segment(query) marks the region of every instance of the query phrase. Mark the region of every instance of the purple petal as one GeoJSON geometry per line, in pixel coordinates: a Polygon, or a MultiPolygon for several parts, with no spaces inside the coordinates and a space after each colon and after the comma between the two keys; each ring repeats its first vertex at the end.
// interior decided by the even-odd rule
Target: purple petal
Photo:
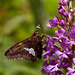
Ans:
{"type": "Polygon", "coordinates": [[[64,49],[69,48],[70,44],[71,43],[67,43],[67,41],[63,42],[60,42],[61,47],[64,49]]]}
{"type": "Polygon", "coordinates": [[[50,69],[46,67],[44,67],[45,70],[48,74],[50,71],[50,69]]]}
{"type": "Polygon", "coordinates": [[[56,27],[57,26],[59,22],[58,23],[58,19],[59,18],[55,17],[54,18],[49,20],[49,22],[51,25],[51,27],[56,27]]]}
{"type": "Polygon", "coordinates": [[[42,44],[47,44],[48,43],[45,39],[42,44]]]}
{"type": "Polygon", "coordinates": [[[48,35],[46,33],[45,36],[49,38],[50,39],[52,38],[48,35]]]}
{"type": "Polygon", "coordinates": [[[61,37],[62,37],[65,32],[65,30],[63,28],[57,31],[55,31],[55,35],[61,37]]]}
{"type": "Polygon", "coordinates": [[[46,60],[43,65],[43,66],[47,66],[48,65],[47,60],[46,60]]]}
{"type": "Polygon", "coordinates": [[[67,54],[69,55],[73,55],[72,50],[70,51],[68,51],[67,54]]]}
{"type": "Polygon", "coordinates": [[[54,66],[54,65],[50,65],[46,67],[50,70],[55,67],[54,66]]]}
{"type": "Polygon", "coordinates": [[[75,41],[75,28],[73,29],[72,29],[70,33],[69,32],[69,36],[71,37],[71,40],[75,41]]]}
{"type": "Polygon", "coordinates": [[[62,9],[62,6],[58,6],[58,10],[62,9]]]}
{"type": "Polygon", "coordinates": [[[52,56],[55,61],[57,58],[56,54],[53,54],[52,56]]]}
{"type": "Polygon", "coordinates": [[[59,14],[63,15],[64,11],[63,9],[59,9],[59,14]]]}
{"type": "Polygon", "coordinates": [[[58,36],[59,36],[59,35],[58,31],[55,31],[55,35],[58,36]]]}
{"type": "Polygon", "coordinates": [[[64,0],[60,0],[59,3],[61,5],[65,6],[67,4],[64,0]]]}
{"type": "Polygon", "coordinates": [[[56,66],[58,65],[57,63],[51,71],[52,72],[60,71],[60,69],[56,66]]]}
{"type": "Polygon", "coordinates": [[[65,11],[64,13],[64,17],[69,17],[69,15],[68,11],[65,11]]]}
{"type": "Polygon", "coordinates": [[[58,21],[58,18],[56,17],[54,17],[53,20],[58,21]]]}
{"type": "Polygon", "coordinates": [[[59,25],[61,26],[65,26],[65,21],[64,20],[60,20],[59,25]]]}
{"type": "Polygon", "coordinates": [[[46,52],[43,54],[42,53],[43,59],[47,58],[47,55],[51,52],[48,51],[46,52]]]}
{"type": "Polygon", "coordinates": [[[73,23],[73,27],[75,28],[75,23],[73,23]]]}
{"type": "Polygon", "coordinates": [[[74,66],[75,64],[75,58],[72,59],[74,66]]]}
{"type": "Polygon", "coordinates": [[[54,41],[58,41],[60,39],[57,37],[53,37],[53,39],[54,41]]]}
{"type": "Polygon", "coordinates": [[[46,27],[46,29],[51,28],[51,27],[50,23],[45,24],[49,27],[46,27]]]}
{"type": "Polygon", "coordinates": [[[65,32],[66,31],[62,28],[63,29],[58,30],[59,34],[64,34],[65,32]]]}
{"type": "Polygon", "coordinates": [[[40,71],[44,74],[46,74],[47,73],[44,68],[40,71]]]}
{"type": "Polygon", "coordinates": [[[52,18],[54,19],[49,20],[50,23],[53,23],[58,22],[58,18],[56,17],[52,18]]]}
{"type": "Polygon", "coordinates": [[[73,69],[69,67],[67,69],[69,70],[68,73],[73,73],[75,70],[75,69],[73,69]]]}
{"type": "Polygon", "coordinates": [[[57,50],[55,53],[59,55],[63,54],[62,53],[61,51],[57,50]]]}
{"type": "Polygon", "coordinates": [[[67,58],[68,60],[68,56],[65,54],[63,54],[63,58],[67,58]]]}

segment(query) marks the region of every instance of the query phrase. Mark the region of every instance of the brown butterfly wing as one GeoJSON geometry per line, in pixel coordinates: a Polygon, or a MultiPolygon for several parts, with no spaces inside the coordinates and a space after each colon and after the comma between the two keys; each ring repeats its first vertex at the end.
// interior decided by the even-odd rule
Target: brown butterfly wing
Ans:
{"type": "Polygon", "coordinates": [[[37,53],[37,49],[36,49],[38,45],[38,42],[35,40],[37,39],[29,38],[16,44],[9,49],[5,52],[5,56],[9,59],[15,59],[13,60],[18,59],[25,59],[29,61],[35,62],[36,61],[37,53]],[[30,55],[29,52],[23,48],[30,48],[28,49],[33,48],[35,52],[35,56],[34,57],[31,53],[30,55]]]}

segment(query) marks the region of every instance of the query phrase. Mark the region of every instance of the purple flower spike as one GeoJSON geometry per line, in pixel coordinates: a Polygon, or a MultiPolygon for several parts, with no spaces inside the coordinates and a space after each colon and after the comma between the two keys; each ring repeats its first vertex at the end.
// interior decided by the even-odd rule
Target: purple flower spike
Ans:
{"type": "Polygon", "coordinates": [[[59,25],[63,27],[64,25],[65,27],[65,21],[64,20],[60,20],[59,25]]]}
{"type": "Polygon", "coordinates": [[[69,15],[68,11],[65,11],[64,13],[64,17],[67,17],[65,18],[69,17],[69,15]]]}
{"type": "MultiPolygon", "coordinates": [[[[49,23],[45,24],[47,25],[46,29],[55,27],[56,29],[57,27],[57,31],[55,31],[55,35],[57,35],[52,37],[50,36],[45,34],[45,35],[48,39],[43,42],[44,47],[43,50],[44,48],[46,52],[42,54],[43,58],[44,59],[45,59],[43,66],[44,68],[42,70],[43,74],[47,73],[47,75],[75,75],[75,13],[74,15],[75,11],[74,12],[75,8],[72,8],[72,1],[74,0],[60,0],[59,2],[60,6],[58,7],[58,11],[61,16],[61,17],[59,20],[57,17],[53,17],[55,18],[49,20],[49,23]],[[61,69],[64,69],[66,74],[63,73],[65,72],[61,69]]],[[[52,33],[51,31],[50,33],[52,33]]]]}
{"type": "Polygon", "coordinates": [[[67,4],[64,0],[60,0],[59,3],[59,5],[61,5],[65,6],[67,4]]]}

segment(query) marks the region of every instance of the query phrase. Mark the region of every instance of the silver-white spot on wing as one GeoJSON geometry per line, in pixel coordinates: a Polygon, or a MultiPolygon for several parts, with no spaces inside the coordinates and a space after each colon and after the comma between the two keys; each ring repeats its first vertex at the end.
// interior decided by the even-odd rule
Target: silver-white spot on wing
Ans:
{"type": "Polygon", "coordinates": [[[35,52],[33,48],[25,48],[27,47],[23,48],[30,53],[28,54],[33,54],[31,55],[35,56],[35,52]]]}

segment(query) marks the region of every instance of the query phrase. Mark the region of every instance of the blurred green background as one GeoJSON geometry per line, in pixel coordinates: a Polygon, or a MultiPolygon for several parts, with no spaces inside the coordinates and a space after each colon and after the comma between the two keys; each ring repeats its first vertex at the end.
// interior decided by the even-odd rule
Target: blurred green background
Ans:
{"type": "Polygon", "coordinates": [[[48,20],[53,18],[54,15],[60,17],[59,13],[58,15],[58,9],[57,11],[58,5],[58,1],[60,0],[0,0],[0,75],[42,75],[41,71],[43,63],[43,59],[37,59],[36,63],[29,62],[25,60],[10,60],[6,59],[6,57],[4,55],[5,51],[9,48],[16,43],[21,41],[31,36],[32,33],[35,29],[35,25],[36,27],[39,23],[41,26],[41,30],[39,32],[40,34],[45,33],[50,35],[53,36],[54,34],[53,32],[56,30],[52,29],[47,29],[47,30],[45,29],[46,25],[45,25],[48,21],[48,20]]]}

